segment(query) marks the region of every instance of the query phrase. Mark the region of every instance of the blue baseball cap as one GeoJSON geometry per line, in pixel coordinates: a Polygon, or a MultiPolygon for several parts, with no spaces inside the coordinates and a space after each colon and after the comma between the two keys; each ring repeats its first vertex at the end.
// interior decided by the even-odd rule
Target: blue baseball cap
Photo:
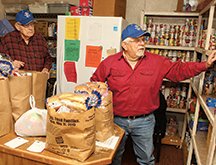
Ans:
{"type": "Polygon", "coordinates": [[[122,34],[121,38],[122,36],[122,40],[123,42],[126,38],[130,37],[133,38],[137,38],[143,36],[150,36],[150,33],[146,31],[142,30],[142,28],[136,24],[132,24],[128,25],[123,31],[122,34]]]}
{"type": "Polygon", "coordinates": [[[28,10],[23,10],[19,11],[16,15],[16,22],[18,22],[23,25],[26,25],[32,22],[33,20],[34,22],[34,18],[32,13],[28,10]]]}

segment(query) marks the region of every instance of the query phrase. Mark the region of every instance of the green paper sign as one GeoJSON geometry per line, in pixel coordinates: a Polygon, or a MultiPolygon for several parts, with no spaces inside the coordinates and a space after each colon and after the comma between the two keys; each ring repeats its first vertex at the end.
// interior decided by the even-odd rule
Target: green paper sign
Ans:
{"type": "Polygon", "coordinates": [[[65,50],[64,61],[76,61],[76,63],[79,59],[80,51],[80,40],[65,40],[65,50]]]}

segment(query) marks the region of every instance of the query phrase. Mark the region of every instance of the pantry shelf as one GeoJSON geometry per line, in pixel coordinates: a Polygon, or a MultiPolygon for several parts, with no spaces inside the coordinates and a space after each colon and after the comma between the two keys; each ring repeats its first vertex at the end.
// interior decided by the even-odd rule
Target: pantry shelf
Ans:
{"type": "Polygon", "coordinates": [[[177,50],[190,51],[194,51],[195,50],[194,47],[188,47],[174,46],[167,46],[153,45],[146,45],[146,48],[159,49],[175,50],[177,50]]]}

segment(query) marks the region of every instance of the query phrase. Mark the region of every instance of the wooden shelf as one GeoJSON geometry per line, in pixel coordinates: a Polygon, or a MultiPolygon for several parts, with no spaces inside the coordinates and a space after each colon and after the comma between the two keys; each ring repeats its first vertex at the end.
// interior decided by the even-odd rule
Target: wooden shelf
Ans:
{"type": "Polygon", "coordinates": [[[162,144],[172,145],[179,146],[181,145],[181,138],[177,135],[173,136],[166,136],[162,139],[161,143],[162,141],[162,144]]]}
{"type": "Polygon", "coordinates": [[[206,104],[206,100],[207,96],[203,95],[201,95],[199,94],[197,89],[194,84],[193,82],[192,85],[193,90],[197,97],[200,103],[200,104],[202,107],[208,119],[213,126],[214,122],[214,112],[216,109],[216,108],[209,108],[206,104]]]}
{"type": "MultiPolygon", "coordinates": [[[[188,80],[180,81],[180,83],[190,83],[191,82],[190,79],[186,79],[188,80]]],[[[171,81],[167,79],[163,79],[163,81],[171,82],[171,81]]]]}
{"type": "Polygon", "coordinates": [[[146,48],[158,49],[162,49],[175,50],[191,51],[194,51],[196,49],[193,47],[189,47],[175,46],[167,46],[153,45],[146,45],[146,48]]]}
{"type": "Polygon", "coordinates": [[[199,13],[195,12],[145,12],[143,11],[145,15],[152,16],[162,16],[173,17],[171,16],[178,17],[187,17],[185,16],[189,17],[191,16],[192,17],[198,17],[199,15],[199,13]]]}
{"type": "Polygon", "coordinates": [[[202,95],[198,95],[198,98],[200,102],[200,104],[202,107],[207,117],[211,124],[212,126],[214,123],[214,112],[216,109],[216,108],[209,108],[206,104],[206,100],[207,96],[202,95]]]}
{"type": "Polygon", "coordinates": [[[183,113],[184,115],[187,111],[187,109],[186,109],[172,108],[168,107],[167,110],[169,112],[183,113]]]}
{"type": "Polygon", "coordinates": [[[198,96],[198,91],[194,83],[191,83],[192,88],[196,96],[198,96]]]}
{"type": "Polygon", "coordinates": [[[57,37],[45,37],[46,40],[51,40],[56,41],[57,39],[57,37]]]}
{"type": "Polygon", "coordinates": [[[212,52],[213,50],[205,50],[205,53],[208,57],[212,52]]]}
{"type": "Polygon", "coordinates": [[[198,165],[204,165],[206,164],[208,149],[206,139],[207,141],[207,132],[204,132],[198,131],[194,137],[192,138],[192,142],[193,144],[196,157],[196,158],[198,165]]]}
{"type": "Polygon", "coordinates": [[[204,50],[203,48],[196,47],[195,50],[197,52],[203,54],[204,50]]]}
{"type": "Polygon", "coordinates": [[[207,5],[206,6],[200,13],[200,15],[204,14],[207,10],[208,11],[211,6],[216,4],[216,0],[213,0],[207,5]]]}
{"type": "Polygon", "coordinates": [[[202,48],[197,47],[196,46],[195,51],[201,54],[206,54],[207,56],[210,55],[213,50],[206,50],[202,48]]]}
{"type": "MultiPolygon", "coordinates": [[[[188,112],[186,114],[187,125],[189,125],[191,118],[188,112]]],[[[192,134],[192,130],[189,126],[188,128],[190,133],[191,136],[192,134]]]]}
{"type": "MultiPolygon", "coordinates": [[[[34,18],[57,18],[59,14],[60,15],[66,15],[63,13],[33,13],[34,18]]],[[[16,13],[5,13],[6,17],[7,16],[15,17],[16,15],[16,13]]]]}
{"type": "MultiPolygon", "coordinates": [[[[191,165],[192,154],[194,149],[195,154],[197,163],[199,165],[211,165],[215,164],[216,157],[215,152],[216,154],[216,133],[215,135],[216,129],[216,121],[215,112],[216,108],[211,108],[207,106],[206,102],[206,98],[208,97],[212,97],[214,98],[216,96],[208,96],[202,95],[202,90],[204,82],[204,73],[202,73],[200,78],[196,77],[199,79],[194,79],[192,85],[191,85],[197,97],[197,104],[196,109],[193,129],[191,133],[192,137],[192,144],[189,151],[187,165],[191,165]],[[213,128],[214,131],[206,132],[196,131],[198,118],[199,116],[200,107],[202,107],[202,108],[210,123],[213,128]],[[209,142],[209,137],[211,137],[210,141],[209,142]],[[208,140],[209,144],[206,144],[208,140]]],[[[214,27],[213,22],[215,15],[215,8],[216,0],[212,0],[201,12],[200,11],[198,27],[200,27],[204,16],[206,21],[207,21],[206,38],[205,44],[204,47],[206,48],[202,48],[196,47],[195,50],[196,52],[201,54],[203,59],[207,58],[205,57],[209,55],[210,55],[212,51],[206,49],[210,46],[209,45],[211,30],[214,27]],[[209,14],[207,18],[205,14],[209,14]]],[[[197,40],[199,39],[197,36],[197,40]]]]}

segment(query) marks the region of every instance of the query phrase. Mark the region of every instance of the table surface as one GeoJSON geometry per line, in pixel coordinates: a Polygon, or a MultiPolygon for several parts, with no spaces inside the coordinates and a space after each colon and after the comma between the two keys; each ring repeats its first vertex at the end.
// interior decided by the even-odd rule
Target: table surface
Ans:
{"type": "Polygon", "coordinates": [[[58,155],[47,150],[43,150],[43,152],[39,153],[32,152],[25,150],[36,140],[45,141],[45,137],[27,137],[29,138],[23,137],[28,140],[30,141],[22,145],[15,149],[6,146],[3,144],[17,137],[18,136],[14,133],[10,133],[2,137],[0,137],[0,152],[6,153],[7,154],[16,156],[21,157],[24,159],[28,159],[40,162],[41,163],[51,164],[60,165],[67,165],[76,164],[76,165],[80,164],[84,165],[99,164],[109,164],[111,163],[115,153],[120,143],[122,138],[123,138],[124,132],[119,126],[115,125],[114,127],[115,131],[115,136],[118,136],[119,138],[114,150],[105,148],[103,148],[96,146],[95,152],[85,161],[84,162],[80,162],[76,160],[59,155],[58,155]]]}

